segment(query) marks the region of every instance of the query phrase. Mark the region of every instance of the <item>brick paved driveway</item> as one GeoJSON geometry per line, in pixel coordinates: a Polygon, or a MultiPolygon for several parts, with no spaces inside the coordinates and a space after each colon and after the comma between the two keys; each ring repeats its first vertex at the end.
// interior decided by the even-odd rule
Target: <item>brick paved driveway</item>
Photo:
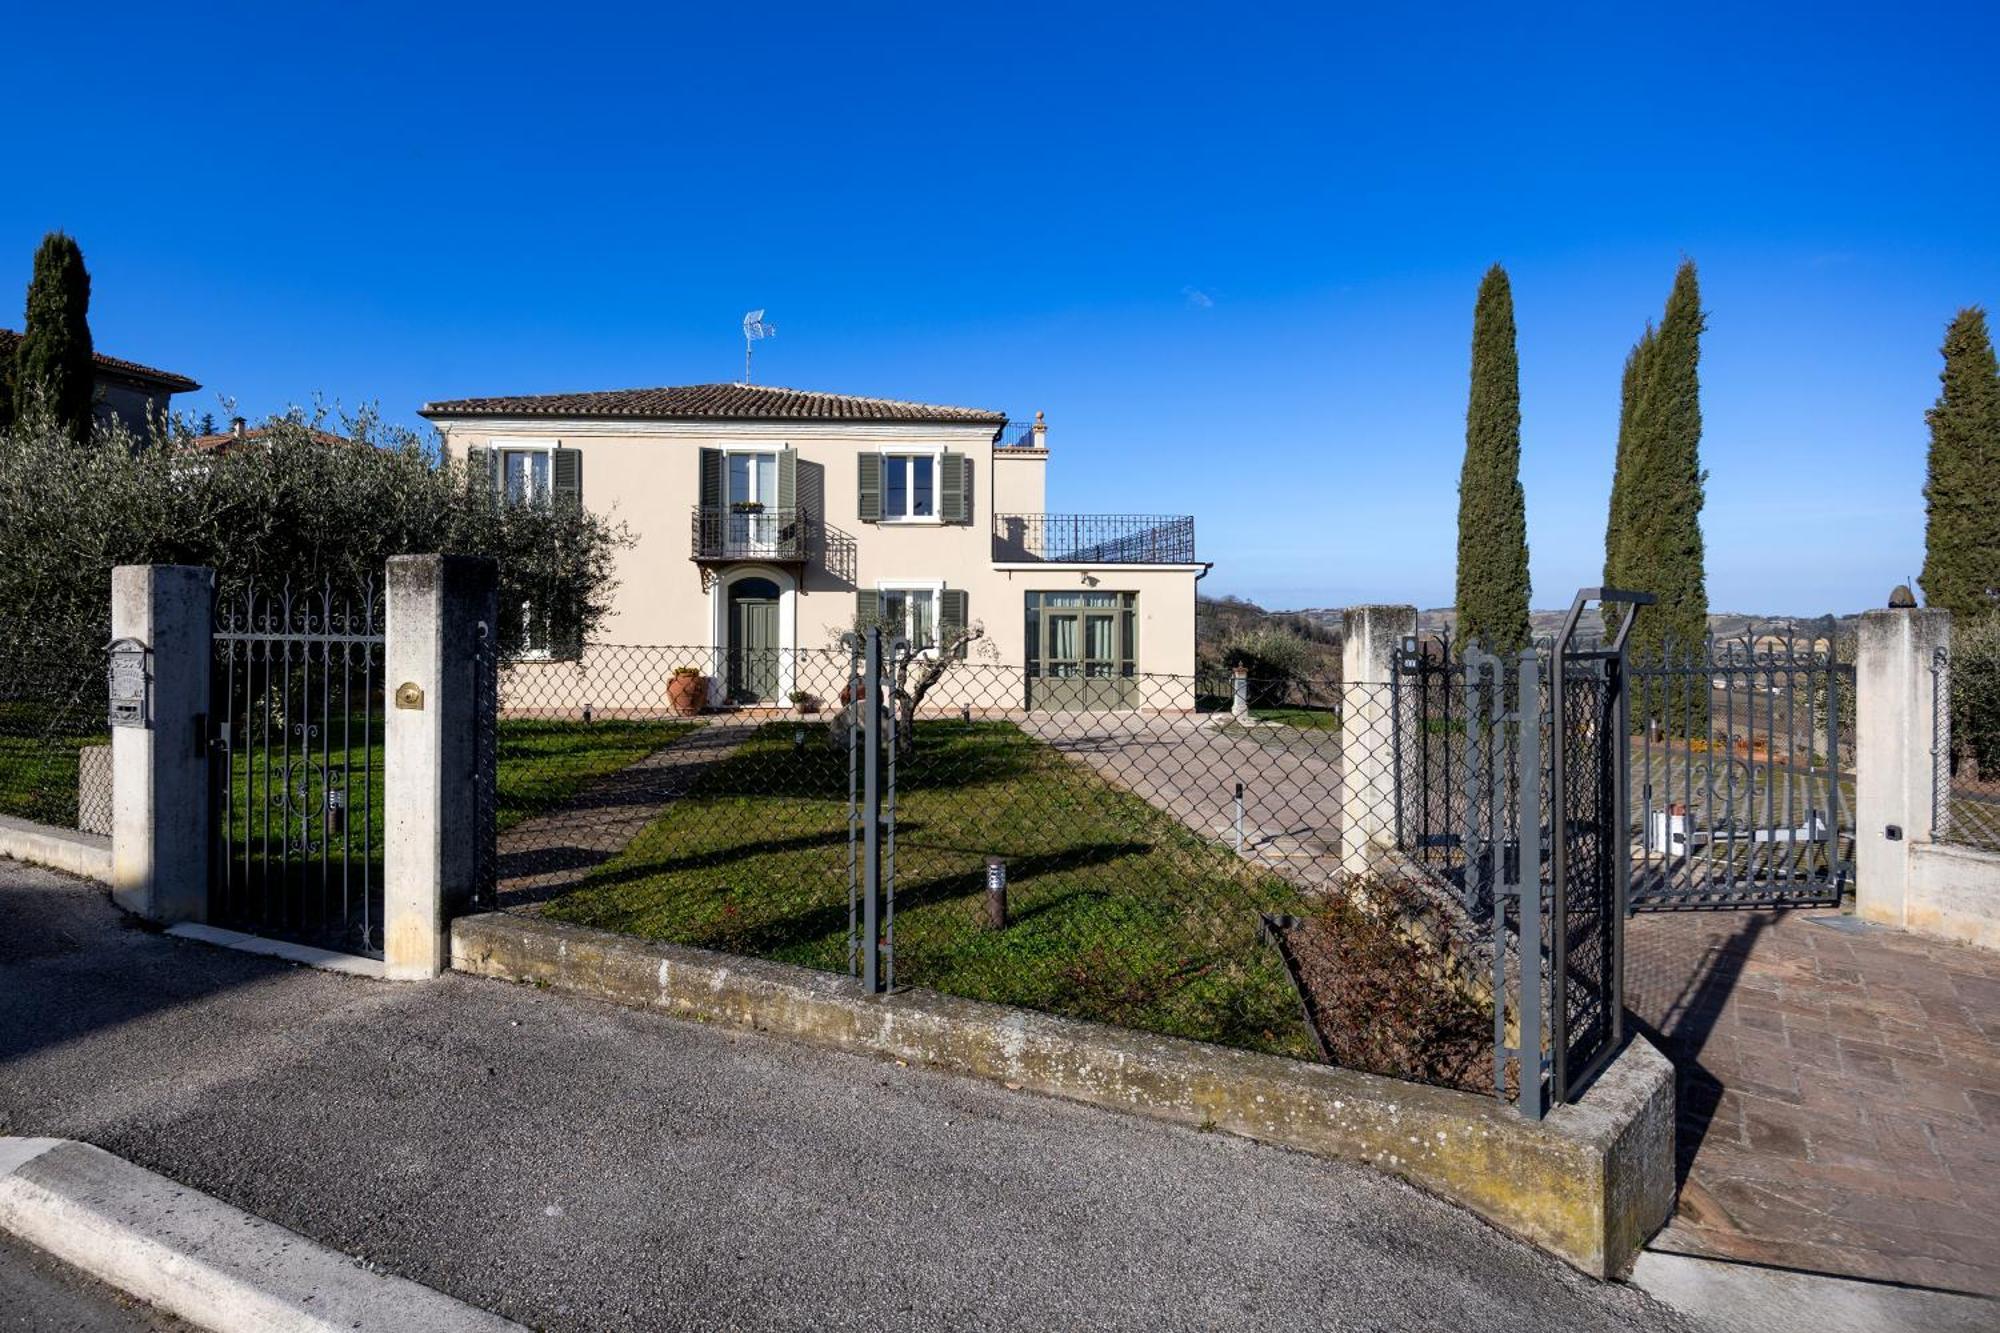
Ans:
{"type": "Polygon", "coordinates": [[[1826,911],[1643,914],[1628,932],[1628,1001],[1680,1065],[1681,1208],[1653,1248],[2000,1296],[2000,955],[1922,939],[1826,911]]]}

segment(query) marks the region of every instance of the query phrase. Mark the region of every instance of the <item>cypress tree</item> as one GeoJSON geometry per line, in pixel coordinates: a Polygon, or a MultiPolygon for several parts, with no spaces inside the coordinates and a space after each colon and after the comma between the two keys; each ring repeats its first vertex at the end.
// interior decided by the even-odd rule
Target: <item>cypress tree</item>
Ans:
{"type": "Polygon", "coordinates": [[[93,344],[87,320],[90,282],[81,252],[74,239],[61,232],[47,233],[35,255],[32,280],[28,288],[24,332],[16,350],[14,392],[18,404],[36,395],[71,437],[79,442],[89,437],[94,388],[93,344]]]}
{"type": "Polygon", "coordinates": [[[1481,643],[1494,652],[1516,652],[1530,641],[1530,583],[1524,495],[1520,477],[1520,409],[1516,339],[1510,284],[1505,269],[1495,264],[1482,279],[1475,306],[1465,449],[1460,484],[1457,607],[1460,642],[1481,643]]]}
{"type": "MultiPolygon", "coordinates": [[[[1643,335],[1628,353],[1621,382],[1620,413],[1605,541],[1604,585],[1630,589],[1625,542],[1630,520],[1631,445],[1639,393],[1656,338],[1655,327],[1649,322],[1643,335]]],[[[1604,608],[1606,632],[1614,632],[1620,623],[1625,609],[1620,603],[1604,608]]]]}
{"type": "Polygon", "coordinates": [[[1927,503],[1926,555],[1920,582],[1929,605],[1950,610],[1958,618],[1971,618],[1993,611],[2000,602],[2000,501],[1994,497],[2000,486],[2000,373],[1982,308],[1961,309],[1948,327],[1944,341],[1940,396],[1926,415],[1931,434],[1925,495],[1927,503]]]}
{"type": "Polygon", "coordinates": [[[1706,477],[1700,465],[1699,341],[1705,326],[1694,263],[1683,262],[1650,348],[1641,357],[1626,462],[1619,578],[1625,588],[1654,594],[1657,603],[1642,614],[1630,644],[1641,658],[1657,657],[1666,642],[1690,648],[1706,639],[1707,621],[1703,539],[1699,523],[1706,477]]]}

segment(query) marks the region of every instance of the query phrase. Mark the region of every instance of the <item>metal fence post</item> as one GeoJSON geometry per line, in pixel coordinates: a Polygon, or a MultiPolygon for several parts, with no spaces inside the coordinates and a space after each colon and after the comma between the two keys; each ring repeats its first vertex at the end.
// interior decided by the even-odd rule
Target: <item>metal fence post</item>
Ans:
{"type": "MultiPolygon", "coordinates": [[[[1542,1078],[1541,1059],[1543,1022],[1542,979],[1549,965],[1542,924],[1541,877],[1542,822],[1540,737],[1541,712],[1538,658],[1532,651],[1521,654],[1518,681],[1519,744],[1516,754],[1519,792],[1517,834],[1519,841],[1519,995],[1520,1015],[1518,1049],[1519,1088],[1516,1109],[1532,1120],[1541,1120],[1547,1111],[1547,1092],[1542,1078]]],[[[1557,734],[1551,742],[1559,748],[1562,739],[1557,734]]],[[[1560,690],[1559,677],[1551,689],[1560,690]]]]}
{"type": "Polygon", "coordinates": [[[864,990],[872,994],[882,991],[880,931],[882,851],[882,776],[881,772],[882,646],[880,627],[869,626],[866,637],[863,690],[860,705],[863,711],[863,808],[862,981],[864,990]]]}

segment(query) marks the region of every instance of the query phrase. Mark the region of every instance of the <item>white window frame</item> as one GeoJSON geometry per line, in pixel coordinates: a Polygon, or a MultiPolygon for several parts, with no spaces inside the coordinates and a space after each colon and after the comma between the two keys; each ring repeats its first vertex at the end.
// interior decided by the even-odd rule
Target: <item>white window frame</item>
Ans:
{"type": "MultiPolygon", "coordinates": [[[[877,451],[882,459],[882,510],[880,522],[887,524],[914,525],[936,525],[942,523],[942,457],[946,450],[943,445],[883,448],[877,451]],[[932,464],[932,511],[930,515],[892,514],[887,510],[889,461],[895,458],[907,459],[928,458],[932,464]]],[[[915,488],[906,484],[906,510],[915,488]]]]}
{"type": "Polygon", "coordinates": [[[554,643],[550,641],[539,647],[529,646],[529,632],[534,623],[535,609],[533,601],[524,599],[520,605],[521,642],[517,647],[516,656],[522,660],[547,661],[554,660],[554,643]]]}
{"type": "MultiPolygon", "coordinates": [[[[875,586],[879,598],[885,602],[887,594],[919,592],[931,594],[932,602],[932,615],[934,631],[934,643],[916,652],[916,656],[931,658],[937,655],[942,636],[942,595],[948,585],[945,580],[879,579],[875,586]]],[[[899,631],[907,638],[908,628],[907,615],[899,631]]]]}
{"type": "Polygon", "coordinates": [[[509,503],[532,503],[550,498],[554,482],[553,455],[560,446],[560,441],[553,438],[523,438],[489,441],[489,448],[494,452],[494,483],[498,494],[503,501],[509,503]],[[507,475],[507,458],[513,454],[528,456],[540,454],[548,456],[547,468],[548,486],[540,496],[529,496],[522,500],[515,500],[508,494],[507,475]]]}

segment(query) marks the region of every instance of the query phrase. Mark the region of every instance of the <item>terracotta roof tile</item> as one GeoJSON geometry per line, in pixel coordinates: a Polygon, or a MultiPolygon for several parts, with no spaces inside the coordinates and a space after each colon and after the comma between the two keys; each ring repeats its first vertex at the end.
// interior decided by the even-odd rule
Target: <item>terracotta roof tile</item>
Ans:
{"type": "Polygon", "coordinates": [[[823,393],[772,386],[722,383],[714,384],[539,395],[471,398],[427,403],[420,413],[428,418],[468,416],[508,416],[651,419],[657,420],[714,419],[832,422],[855,421],[986,424],[998,426],[1007,421],[1006,413],[969,407],[933,405],[883,398],[823,393]]]}
{"type": "MultiPolygon", "coordinates": [[[[201,388],[200,384],[184,376],[101,353],[94,353],[94,362],[99,371],[145,381],[163,387],[170,393],[192,392],[201,388]]],[[[17,331],[0,328],[0,356],[11,358],[21,337],[17,331]]]]}
{"type": "MultiPolygon", "coordinates": [[[[271,427],[246,428],[240,435],[232,431],[196,436],[187,441],[187,447],[198,452],[229,453],[260,443],[273,432],[271,427]]],[[[356,441],[332,433],[318,430],[310,430],[310,437],[318,443],[329,445],[353,446],[356,441]]]]}

